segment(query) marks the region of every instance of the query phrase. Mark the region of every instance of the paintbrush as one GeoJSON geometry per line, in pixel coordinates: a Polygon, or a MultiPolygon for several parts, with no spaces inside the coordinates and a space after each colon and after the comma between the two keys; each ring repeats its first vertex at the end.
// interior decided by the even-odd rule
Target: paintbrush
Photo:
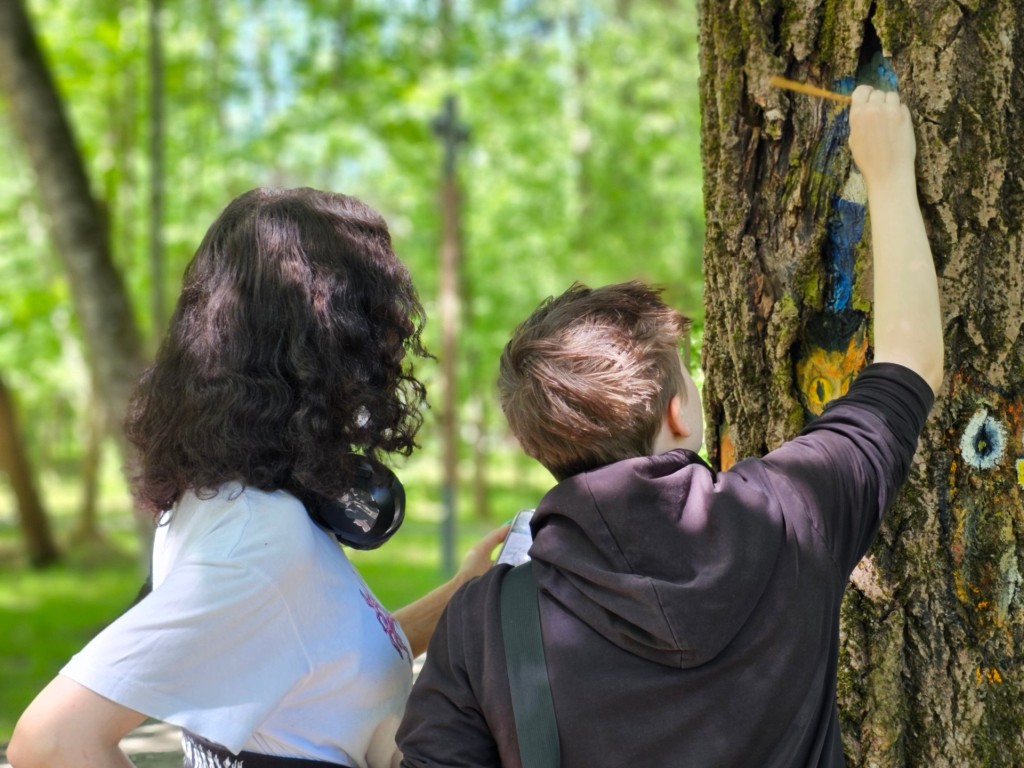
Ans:
{"type": "Polygon", "coordinates": [[[805,94],[811,96],[831,100],[848,105],[851,101],[850,96],[841,94],[808,84],[795,81],[776,75],[770,78],[770,85],[776,87],[805,94]]]}

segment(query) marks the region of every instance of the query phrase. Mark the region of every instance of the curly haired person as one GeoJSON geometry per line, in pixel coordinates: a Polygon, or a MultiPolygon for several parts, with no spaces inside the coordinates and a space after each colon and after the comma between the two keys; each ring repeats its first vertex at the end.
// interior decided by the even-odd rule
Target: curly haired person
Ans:
{"type": "Polygon", "coordinates": [[[408,356],[426,354],[420,342],[423,311],[407,270],[394,253],[385,220],[353,197],[307,189],[256,190],[233,200],[212,225],[186,271],[180,297],[156,360],[139,381],[126,422],[126,434],[138,451],[134,493],[157,522],[152,565],[152,592],[91,640],[35,699],[19,720],[7,756],[15,768],[132,765],[117,743],[148,716],[182,727],[186,766],[389,766],[398,761],[394,736],[412,681],[411,660],[422,651],[448,598],[458,586],[490,566],[489,554],[503,532],[497,530],[473,548],[453,580],[392,616],[381,606],[329,532],[315,521],[309,509],[347,493],[355,481],[354,450],[378,473],[381,454],[412,452],[425,390],[411,372],[408,356]]]}

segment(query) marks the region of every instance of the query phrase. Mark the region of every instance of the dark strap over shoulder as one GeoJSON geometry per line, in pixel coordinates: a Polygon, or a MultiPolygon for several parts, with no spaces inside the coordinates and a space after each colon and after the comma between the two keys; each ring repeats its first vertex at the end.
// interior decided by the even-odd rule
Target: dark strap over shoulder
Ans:
{"type": "Polygon", "coordinates": [[[184,729],[182,735],[183,757],[183,768],[331,768],[335,766],[348,768],[339,764],[302,758],[269,756],[243,751],[236,755],[220,745],[205,739],[184,729]]]}
{"type": "Polygon", "coordinates": [[[501,606],[502,632],[520,754],[523,768],[557,768],[560,763],[560,747],[542,639],[537,589],[531,561],[508,570],[503,577],[501,588],[501,606]]]}

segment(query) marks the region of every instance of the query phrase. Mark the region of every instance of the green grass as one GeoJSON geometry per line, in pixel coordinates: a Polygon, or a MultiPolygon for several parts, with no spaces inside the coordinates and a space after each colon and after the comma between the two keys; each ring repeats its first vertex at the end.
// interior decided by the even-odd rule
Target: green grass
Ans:
{"type": "MultiPolygon", "coordinates": [[[[115,471],[109,472],[101,499],[103,542],[71,542],[78,489],[69,481],[47,476],[42,485],[56,535],[66,554],[61,564],[39,572],[26,568],[14,516],[14,502],[0,482],[0,744],[6,743],[22,710],[75,652],[132,603],[142,580],[123,484],[115,471]]],[[[440,536],[442,512],[433,472],[435,464],[411,464],[398,470],[407,488],[410,510],[403,528],[382,549],[348,553],[382,603],[392,611],[422,595],[443,581],[440,536]]],[[[509,476],[492,477],[487,493],[491,519],[480,519],[462,498],[458,518],[456,555],[459,560],[473,542],[524,506],[533,506],[549,483],[541,470],[506,461],[509,476]]]]}
{"type": "Polygon", "coordinates": [[[67,659],[113,618],[130,605],[139,587],[139,570],[135,557],[111,549],[101,561],[94,563],[70,562],[39,572],[17,569],[5,569],[0,575],[0,625],[4,628],[0,641],[0,741],[8,740],[16,718],[43,685],[56,674],[67,659]]]}

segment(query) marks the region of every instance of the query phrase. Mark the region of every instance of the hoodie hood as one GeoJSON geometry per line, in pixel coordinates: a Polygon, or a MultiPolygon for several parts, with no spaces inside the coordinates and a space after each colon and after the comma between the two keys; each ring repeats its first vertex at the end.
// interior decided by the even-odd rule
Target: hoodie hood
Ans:
{"type": "Polygon", "coordinates": [[[664,454],[622,461],[564,479],[541,500],[531,523],[535,539],[531,551],[539,588],[610,642],[635,655],[670,667],[685,668],[701,665],[716,657],[743,627],[760,600],[784,546],[785,530],[781,512],[756,483],[744,483],[741,472],[716,475],[695,453],[677,449],[664,454]]]}

